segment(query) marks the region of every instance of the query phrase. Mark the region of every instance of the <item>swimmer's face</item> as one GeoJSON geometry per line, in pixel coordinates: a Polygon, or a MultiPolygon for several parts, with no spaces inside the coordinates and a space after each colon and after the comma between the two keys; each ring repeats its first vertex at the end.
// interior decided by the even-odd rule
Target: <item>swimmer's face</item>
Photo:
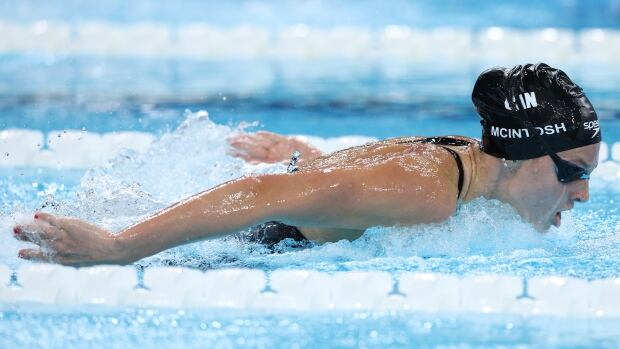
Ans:
{"type": "MultiPolygon", "coordinates": [[[[553,225],[560,227],[561,222],[561,212],[571,210],[576,202],[586,202],[589,198],[589,180],[578,180],[561,184],[557,177],[554,163],[548,155],[540,158],[525,161],[518,175],[514,186],[511,191],[515,201],[513,205],[525,219],[532,223],[540,231],[545,231],[553,225]]],[[[600,143],[586,146],[557,153],[563,159],[569,161],[586,169],[590,172],[598,165],[598,158],[600,143]]]]}

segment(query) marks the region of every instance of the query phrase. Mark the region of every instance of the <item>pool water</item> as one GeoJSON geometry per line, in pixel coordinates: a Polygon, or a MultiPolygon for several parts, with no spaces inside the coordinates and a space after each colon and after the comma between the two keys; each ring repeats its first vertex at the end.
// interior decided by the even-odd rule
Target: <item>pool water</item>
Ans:
{"type": "MultiPolygon", "coordinates": [[[[618,230],[620,223],[620,213],[617,208],[620,192],[617,181],[598,178],[593,181],[590,203],[576,206],[574,213],[565,215],[561,229],[553,228],[543,236],[521,220],[509,206],[498,202],[479,199],[460,207],[459,212],[445,223],[406,228],[372,228],[361,238],[353,242],[343,241],[302,249],[289,245],[286,241],[275,247],[279,254],[259,245],[241,242],[236,238],[225,238],[176,248],[141,261],[145,265],[175,265],[207,269],[229,267],[245,267],[272,270],[278,268],[304,268],[325,271],[348,270],[420,271],[462,274],[477,273],[497,273],[527,276],[538,275],[562,275],[591,279],[617,276],[620,269],[618,230]]],[[[82,177],[74,171],[39,172],[29,168],[9,170],[3,182],[4,223],[11,223],[9,218],[28,214],[47,201],[53,212],[84,218],[116,231],[185,197],[247,173],[284,172],[283,165],[251,166],[226,154],[227,145],[226,138],[241,130],[212,122],[205,112],[186,114],[184,120],[176,130],[163,134],[145,154],[127,152],[111,161],[107,166],[90,169],[82,177]]],[[[14,255],[21,243],[13,242],[9,236],[5,236],[6,244],[1,262],[11,265],[19,265],[14,255]]],[[[443,130],[439,128],[433,134],[441,134],[443,130]]]]}
{"type": "MultiPolygon", "coordinates": [[[[150,135],[155,140],[145,152],[126,150],[102,165],[62,168],[47,164],[0,167],[0,245],[0,263],[15,269],[28,263],[15,258],[18,249],[26,245],[11,238],[10,227],[42,207],[49,212],[83,218],[111,230],[120,229],[179,200],[230,179],[250,173],[285,172],[284,165],[250,165],[226,154],[228,137],[239,132],[264,129],[287,134],[306,135],[326,149],[337,149],[352,144],[338,136],[355,135],[353,143],[395,136],[456,134],[479,137],[479,122],[467,96],[479,67],[451,67],[455,74],[403,67],[350,64],[347,68],[305,64],[276,65],[257,63],[262,69],[272,67],[279,78],[259,86],[251,85],[261,77],[241,78],[251,69],[236,71],[231,64],[185,66],[189,62],[107,60],[103,62],[89,58],[58,58],[45,69],[37,57],[1,56],[0,61],[25,70],[25,77],[10,75],[21,89],[2,94],[0,128],[40,131],[48,141],[65,137],[64,130],[77,130],[88,136],[131,130],[150,135]],[[238,79],[242,91],[236,91],[193,72],[216,69],[216,82],[238,79]],[[86,74],[102,67],[116,73],[104,88],[86,74]],[[35,66],[57,75],[29,86],[28,69],[35,66]],[[148,85],[154,80],[134,79],[123,74],[135,68],[137,76],[143,77],[162,68],[165,83],[148,85]],[[171,90],[178,87],[176,99],[156,98],[159,85],[171,90]],[[194,98],[203,87],[209,90],[206,98],[194,98]],[[398,71],[391,78],[385,67],[398,71]],[[108,90],[119,93],[106,100],[108,90]],[[324,77],[342,69],[340,76],[324,77]]],[[[353,347],[620,347],[618,320],[573,317],[517,316],[413,312],[331,311],[168,310],[161,308],[92,308],[3,304],[0,310],[0,347],[81,348],[86,341],[91,348],[159,347],[200,348],[254,347],[258,348],[353,347]]],[[[230,237],[175,248],[137,262],[140,267],[181,266],[206,270],[239,267],[271,271],[281,269],[308,269],[326,272],[345,271],[430,272],[457,275],[497,274],[522,276],[568,276],[588,280],[620,277],[620,178],[601,169],[592,176],[590,201],[563,216],[562,227],[541,235],[520,219],[511,207],[495,201],[476,200],[463,206],[445,223],[403,228],[386,227],[369,229],[361,239],[300,248],[284,241],[273,250],[230,237]]],[[[603,138],[609,148],[620,141],[618,91],[613,67],[598,67],[593,74],[577,71],[601,115],[603,138]]],[[[93,147],[84,141],[75,152],[93,147]]]]}
{"type": "MultiPolygon", "coordinates": [[[[120,308],[104,309],[62,308],[50,306],[15,307],[5,305],[0,313],[0,347],[80,347],[85,339],[93,349],[142,345],[148,347],[236,347],[281,348],[330,347],[409,347],[414,343],[420,347],[477,347],[484,346],[525,347],[531,346],[558,347],[588,346],[613,347],[620,345],[616,319],[555,318],[441,313],[354,311],[309,312],[218,310],[206,311],[120,308]]],[[[206,270],[231,267],[257,268],[268,271],[278,269],[313,269],[322,271],[379,270],[397,274],[406,270],[464,275],[493,273],[528,277],[538,275],[570,276],[586,279],[618,277],[620,273],[620,214],[617,203],[620,198],[620,181],[596,176],[592,181],[590,202],[576,207],[573,213],[564,217],[562,227],[541,235],[520,219],[511,208],[498,202],[477,200],[461,207],[456,215],[444,223],[410,228],[371,228],[357,241],[345,241],[306,248],[295,247],[284,241],[273,251],[256,244],[242,243],[234,237],[202,242],[169,250],[137,262],[145,267],[167,265],[183,266],[206,270]]],[[[284,172],[284,165],[252,166],[226,155],[226,137],[241,131],[234,123],[215,123],[203,112],[179,112],[176,129],[161,131],[146,153],[124,152],[105,165],[84,171],[25,167],[3,169],[1,228],[8,232],[11,225],[45,203],[49,211],[88,219],[112,230],[119,229],[182,198],[232,178],[248,173],[284,172]]],[[[404,132],[432,134],[455,133],[477,136],[477,122],[442,119],[426,120],[395,118],[402,125],[410,125],[404,132]]],[[[0,262],[15,268],[26,263],[15,258],[16,251],[23,245],[6,234],[1,238],[3,247],[0,262]]],[[[603,120],[605,142],[619,141],[617,120],[603,120]]],[[[356,125],[367,136],[382,137],[374,132],[376,120],[357,118],[356,125]]],[[[316,134],[316,129],[300,118],[288,122],[301,134],[316,134]]],[[[287,128],[269,127],[284,122],[276,117],[273,121],[267,116],[261,121],[266,129],[282,131],[287,128]]],[[[332,131],[325,131],[324,137],[333,136],[332,131]]]]}
{"type": "Polygon", "coordinates": [[[473,348],[488,347],[516,348],[543,347],[547,348],[580,347],[614,348],[620,344],[617,334],[618,321],[591,321],[580,319],[562,319],[546,317],[528,318],[492,315],[480,316],[447,314],[437,315],[402,312],[321,312],[305,313],[216,311],[182,311],[139,309],[125,309],[112,312],[96,312],[80,310],[2,312],[0,320],[22,330],[11,333],[3,326],[0,330],[0,347],[82,347],[87,340],[89,348],[163,347],[170,348],[350,348],[410,348],[413,344],[420,348],[443,347],[473,348]]]}

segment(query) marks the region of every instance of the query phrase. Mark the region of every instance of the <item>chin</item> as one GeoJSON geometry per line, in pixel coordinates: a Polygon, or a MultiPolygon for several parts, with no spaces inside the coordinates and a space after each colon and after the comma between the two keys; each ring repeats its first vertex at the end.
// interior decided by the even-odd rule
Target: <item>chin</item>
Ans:
{"type": "Polygon", "coordinates": [[[532,224],[535,229],[539,232],[541,233],[545,233],[548,232],[548,231],[552,225],[548,223],[546,224],[542,223],[538,223],[536,224],[532,224]]]}
{"type": "Polygon", "coordinates": [[[550,219],[543,220],[543,219],[532,222],[530,222],[535,229],[539,232],[542,233],[546,233],[554,225],[550,217],[550,219]]]}

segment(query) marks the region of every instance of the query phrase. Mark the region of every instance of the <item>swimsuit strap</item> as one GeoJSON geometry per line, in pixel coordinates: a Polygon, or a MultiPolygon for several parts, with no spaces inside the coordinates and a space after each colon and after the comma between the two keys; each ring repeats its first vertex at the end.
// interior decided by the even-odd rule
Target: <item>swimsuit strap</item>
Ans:
{"type": "Polygon", "coordinates": [[[459,172],[458,181],[458,190],[457,199],[460,198],[464,180],[464,173],[463,164],[461,159],[457,152],[450,148],[446,147],[446,145],[455,146],[465,146],[471,144],[471,142],[465,140],[452,137],[447,137],[431,137],[413,140],[403,141],[398,142],[398,144],[407,143],[430,143],[435,144],[448,151],[452,155],[455,160],[459,172]]]}
{"type": "Polygon", "coordinates": [[[461,193],[463,185],[464,177],[464,171],[462,161],[460,157],[457,152],[450,148],[440,145],[439,146],[445,149],[451,153],[454,158],[456,162],[459,173],[458,180],[458,190],[457,199],[460,198],[461,193]]]}

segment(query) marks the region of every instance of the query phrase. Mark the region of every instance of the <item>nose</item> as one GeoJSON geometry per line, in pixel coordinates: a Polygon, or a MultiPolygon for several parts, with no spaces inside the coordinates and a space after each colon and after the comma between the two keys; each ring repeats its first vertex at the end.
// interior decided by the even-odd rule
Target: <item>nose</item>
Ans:
{"type": "Polygon", "coordinates": [[[571,200],[579,202],[587,202],[589,199],[589,180],[578,180],[580,181],[576,181],[574,188],[571,192],[571,200]]]}

